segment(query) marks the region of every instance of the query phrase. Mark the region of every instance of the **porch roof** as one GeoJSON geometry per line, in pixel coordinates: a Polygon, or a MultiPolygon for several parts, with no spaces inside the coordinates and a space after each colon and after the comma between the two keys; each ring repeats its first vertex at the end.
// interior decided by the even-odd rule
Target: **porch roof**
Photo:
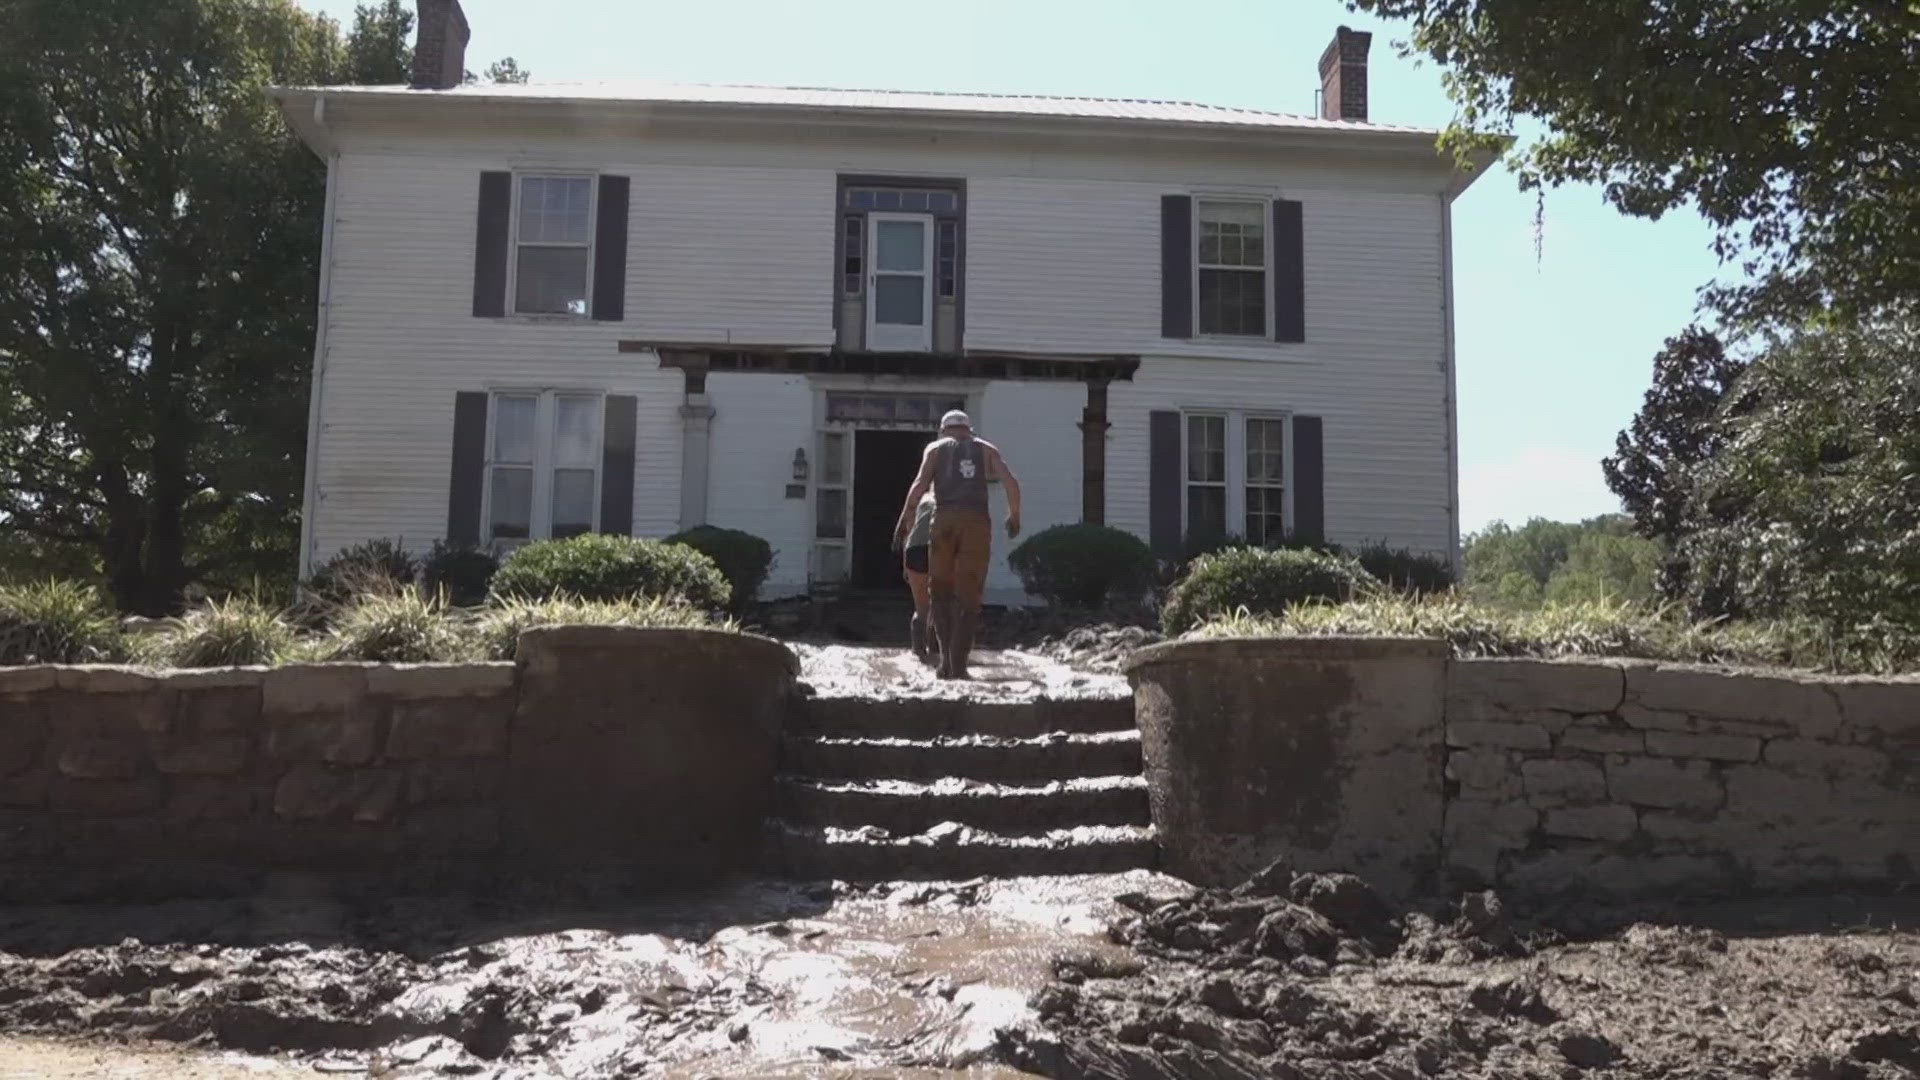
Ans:
{"type": "Polygon", "coordinates": [[[1090,382],[1131,381],[1140,361],[1139,355],[1041,352],[970,349],[955,353],[851,351],[814,345],[738,344],[622,340],[617,344],[621,353],[656,352],[663,367],[699,370],[796,374],[847,374],[1002,380],[1090,382]]]}

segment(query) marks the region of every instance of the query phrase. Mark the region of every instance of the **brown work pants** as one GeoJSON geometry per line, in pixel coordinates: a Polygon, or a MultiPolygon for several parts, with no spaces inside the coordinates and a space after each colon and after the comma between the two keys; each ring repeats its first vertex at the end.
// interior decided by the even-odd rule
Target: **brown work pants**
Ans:
{"type": "Polygon", "coordinates": [[[977,610],[980,606],[991,553],[991,524],[987,512],[982,510],[936,508],[931,525],[929,560],[930,596],[934,602],[946,600],[956,601],[962,610],[977,610]]]}

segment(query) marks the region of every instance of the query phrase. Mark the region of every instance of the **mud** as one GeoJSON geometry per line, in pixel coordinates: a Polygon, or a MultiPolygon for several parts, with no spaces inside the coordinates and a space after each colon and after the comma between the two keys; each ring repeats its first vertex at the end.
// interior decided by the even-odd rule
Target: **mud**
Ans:
{"type": "Polygon", "coordinates": [[[1920,1075],[1920,936],[1911,931],[1920,908],[1913,897],[1891,898],[1874,913],[1897,923],[1849,924],[1861,909],[1853,898],[1805,898],[1754,902],[1695,914],[1726,926],[1634,924],[1590,940],[1571,940],[1542,924],[1519,925],[1491,894],[1471,894],[1447,909],[1392,911],[1361,880],[1343,875],[1294,875],[1277,866],[1237,888],[1169,898],[1143,892],[1122,898],[1131,911],[1109,929],[1132,959],[1064,960],[1036,1002],[1041,1023],[1004,1034],[1006,1060],[1050,1077],[1108,1080],[1235,1077],[1320,1078],[1521,1077],[1799,1077],[1808,1080],[1890,1080],[1920,1075]]]}
{"type": "Polygon", "coordinates": [[[1104,928],[1123,911],[1112,897],[1142,890],[1180,891],[1174,880],[1137,872],[1118,876],[885,885],[860,889],[757,883],[664,903],[547,914],[479,900],[400,899],[350,906],[301,897],[158,905],[13,908],[0,917],[0,1033],[156,1040],[196,1049],[275,1055],[327,1073],[391,1076],[576,1077],[712,1077],[1020,1075],[997,1064],[1000,1031],[1035,1021],[1031,1003],[1053,976],[1053,958],[1061,952],[1125,956],[1104,939],[1104,928]]]}
{"type": "Polygon", "coordinates": [[[1027,651],[975,649],[970,667],[971,680],[945,681],[903,649],[853,645],[825,645],[796,642],[788,644],[801,660],[801,681],[811,694],[823,697],[856,697],[893,700],[962,700],[1007,703],[1090,698],[1126,698],[1131,692],[1125,677],[1079,670],[1057,659],[1027,651]]]}

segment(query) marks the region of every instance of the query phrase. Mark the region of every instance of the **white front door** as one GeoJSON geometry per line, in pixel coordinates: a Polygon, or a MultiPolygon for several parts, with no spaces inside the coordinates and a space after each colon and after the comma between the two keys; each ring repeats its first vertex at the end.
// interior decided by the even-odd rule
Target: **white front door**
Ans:
{"type": "Polygon", "coordinates": [[[932,219],[929,215],[876,213],[870,215],[869,267],[866,342],[869,351],[927,351],[932,345],[932,219]]]}

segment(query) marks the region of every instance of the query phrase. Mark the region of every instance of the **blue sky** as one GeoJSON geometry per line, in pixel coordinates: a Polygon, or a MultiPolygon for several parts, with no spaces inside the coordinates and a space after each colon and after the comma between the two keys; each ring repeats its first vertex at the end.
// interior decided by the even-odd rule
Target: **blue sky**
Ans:
{"type": "MultiPolygon", "coordinates": [[[[1453,114],[1436,69],[1396,55],[1408,28],[1349,13],[1339,0],[1184,0],[1180,3],[1100,0],[952,0],[943,4],[776,0],[462,0],[473,29],[469,68],[512,54],[538,81],[627,76],[702,82],[1047,93],[1176,99],[1303,113],[1313,110],[1317,58],[1339,23],[1374,32],[1370,109],[1375,120],[1443,127],[1453,114]]],[[[1695,317],[1697,288],[1717,273],[1706,226],[1691,212],[1651,222],[1619,216],[1593,188],[1564,188],[1547,194],[1543,255],[1535,260],[1533,200],[1503,170],[1482,178],[1456,205],[1454,222],[1463,528],[1473,530],[1493,520],[1572,519],[1617,509],[1597,466],[1638,406],[1659,344],[1695,317]]],[[[300,0],[350,23],[354,0],[300,0]]]]}

